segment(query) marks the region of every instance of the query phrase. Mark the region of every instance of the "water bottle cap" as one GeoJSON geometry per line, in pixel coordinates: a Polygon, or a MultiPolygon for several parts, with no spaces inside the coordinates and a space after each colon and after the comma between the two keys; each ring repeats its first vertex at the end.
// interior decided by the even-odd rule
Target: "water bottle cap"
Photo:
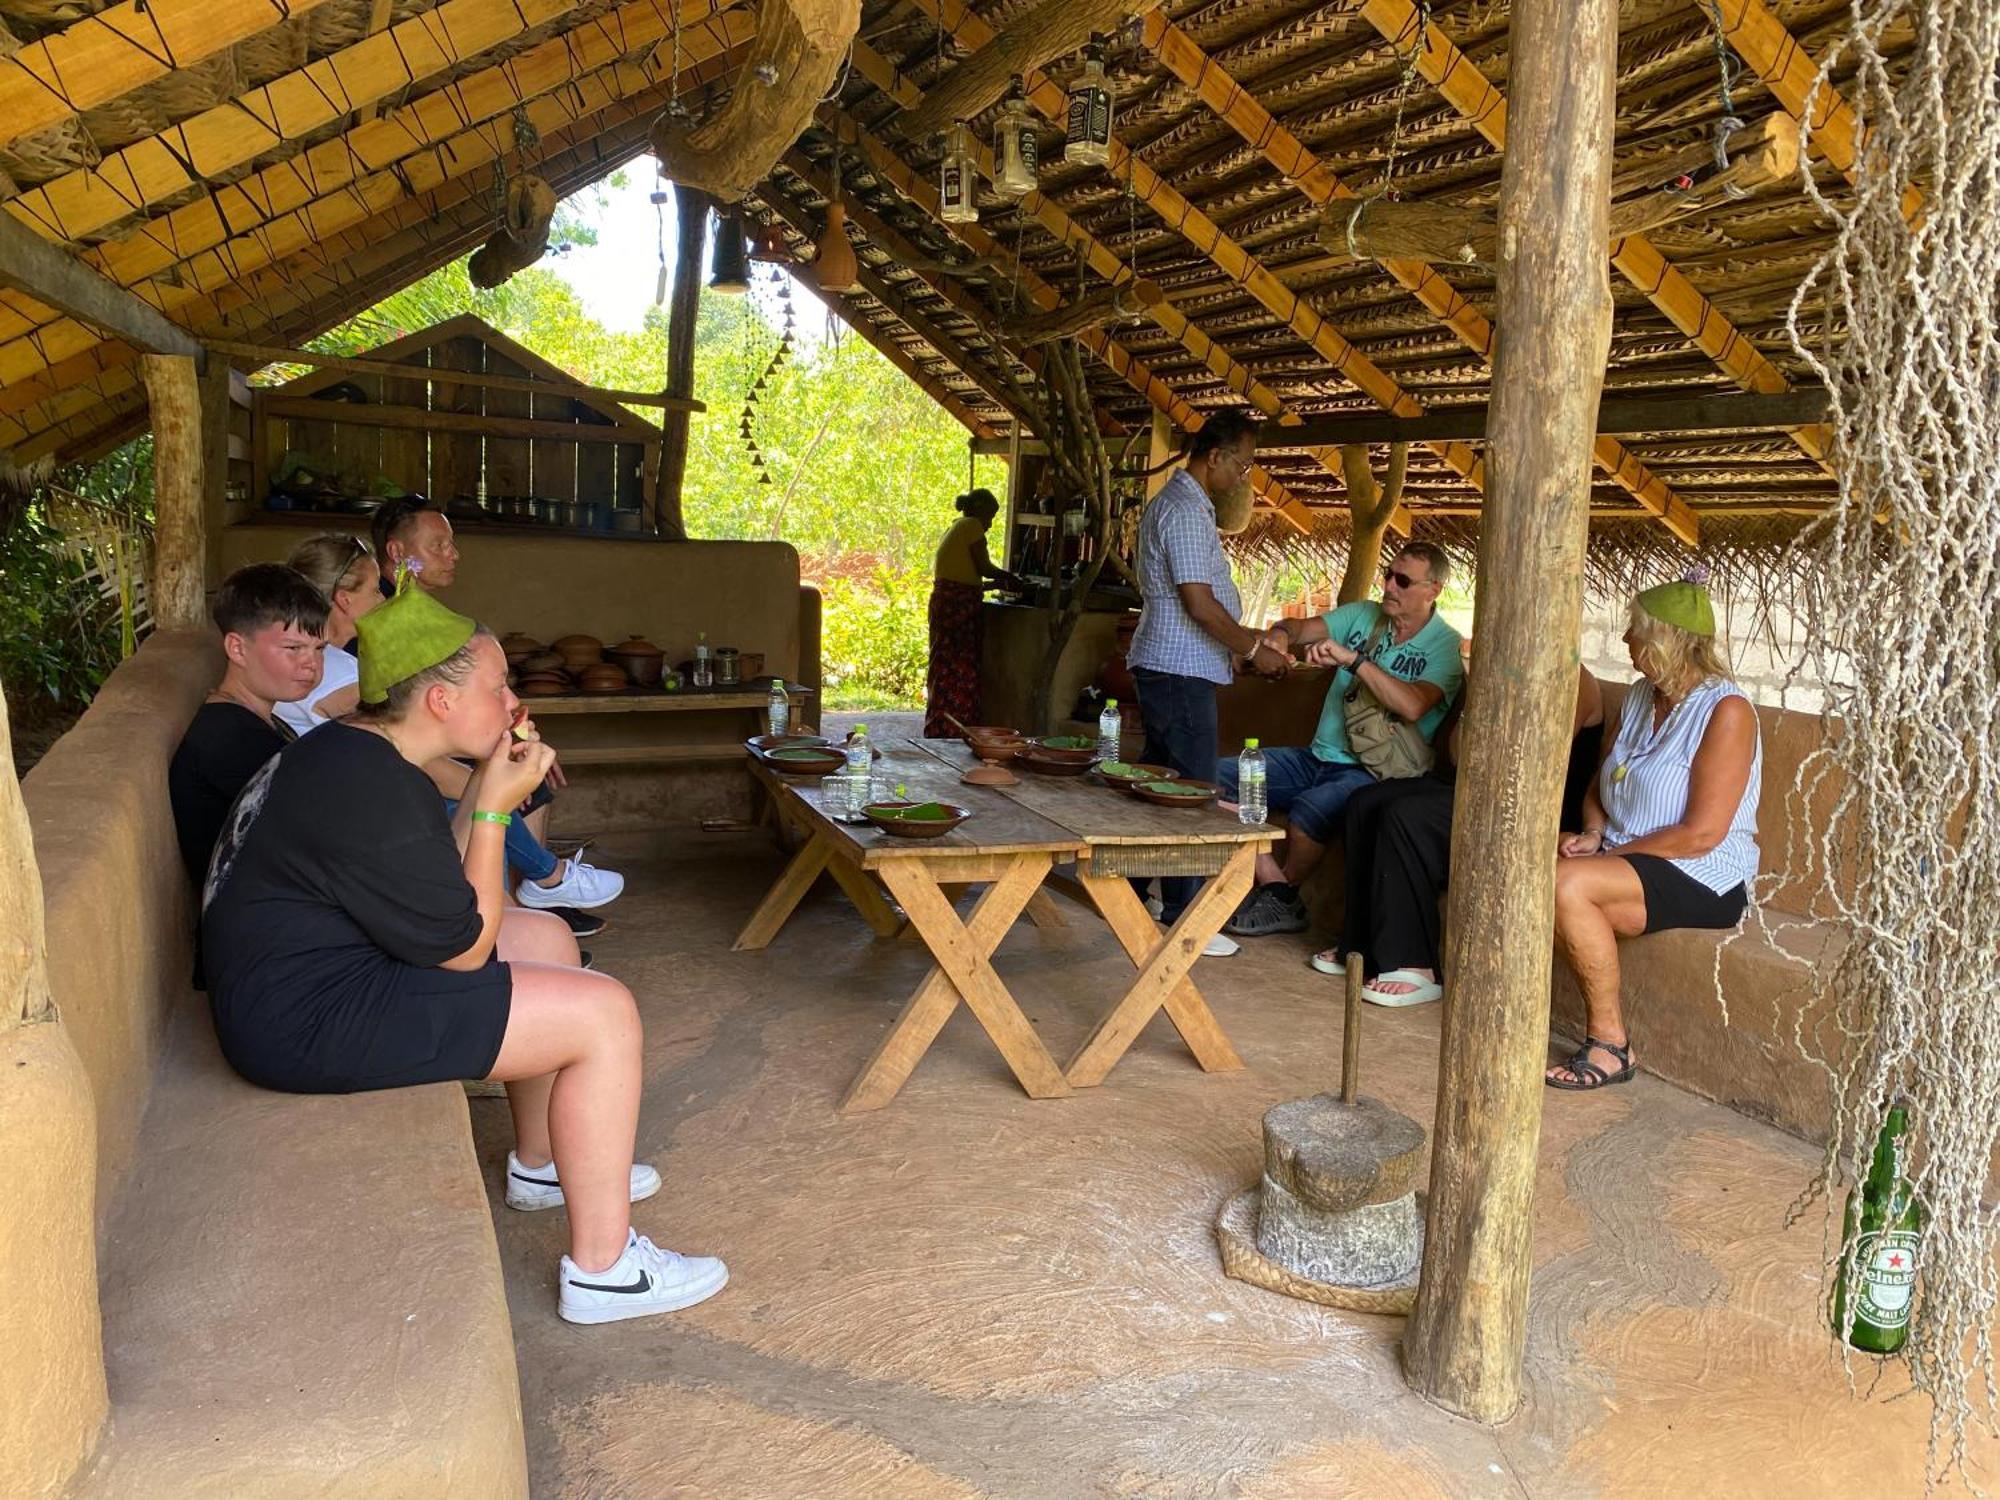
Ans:
{"type": "Polygon", "coordinates": [[[1245,750],[1256,750],[1260,748],[1260,740],[1256,738],[1247,738],[1244,743],[1245,750]]]}
{"type": "Polygon", "coordinates": [[[1114,698],[1107,698],[1104,705],[1106,709],[1112,709],[1118,707],[1118,701],[1114,698]]]}
{"type": "Polygon", "coordinates": [[[853,733],[864,733],[867,729],[866,723],[857,722],[854,726],[853,733]]]}

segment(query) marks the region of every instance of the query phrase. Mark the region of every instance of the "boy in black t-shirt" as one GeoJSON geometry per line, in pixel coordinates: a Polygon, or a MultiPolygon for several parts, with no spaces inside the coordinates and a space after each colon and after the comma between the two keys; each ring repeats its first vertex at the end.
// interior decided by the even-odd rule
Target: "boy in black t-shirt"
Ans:
{"type": "Polygon", "coordinates": [[[273,704],[305,698],[319,682],[328,603],[306,578],[287,565],[268,563],[242,567],[223,581],[210,610],[220,631],[226,662],[224,676],[192,719],[169,766],[168,787],[181,855],[199,899],[216,843],[232,806],[245,784],[293,735],[274,719],[273,704]]]}

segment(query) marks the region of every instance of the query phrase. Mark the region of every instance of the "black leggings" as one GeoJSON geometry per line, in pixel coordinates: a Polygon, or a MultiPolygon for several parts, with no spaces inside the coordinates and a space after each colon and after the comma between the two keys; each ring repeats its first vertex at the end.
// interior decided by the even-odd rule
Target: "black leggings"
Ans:
{"type": "Polygon", "coordinates": [[[1341,952],[1361,952],[1367,973],[1375,975],[1401,968],[1424,968],[1441,974],[1441,924],[1439,901],[1448,881],[1450,837],[1454,803],[1454,786],[1428,776],[1380,782],[1358,790],[1345,809],[1345,912],[1341,952]]]}

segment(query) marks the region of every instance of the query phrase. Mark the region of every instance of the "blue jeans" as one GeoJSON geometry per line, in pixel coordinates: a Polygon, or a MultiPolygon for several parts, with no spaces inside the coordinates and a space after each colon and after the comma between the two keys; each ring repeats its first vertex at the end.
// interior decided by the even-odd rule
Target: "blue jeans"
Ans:
{"type": "MultiPolygon", "coordinates": [[[[523,815],[517,810],[505,831],[504,842],[506,862],[525,878],[540,881],[554,874],[561,861],[539,842],[525,825],[523,815]]],[[[448,818],[455,816],[458,804],[456,799],[444,798],[448,818]]]]}
{"type": "MultiPolygon", "coordinates": [[[[1185,776],[1211,782],[1216,781],[1218,744],[1217,686],[1204,679],[1137,668],[1133,673],[1145,738],[1141,762],[1165,766],[1185,776]]],[[[1204,883],[1200,877],[1161,877],[1162,920],[1171,926],[1204,883]]]]}
{"type": "MultiPolygon", "coordinates": [[[[1268,810],[1286,814],[1289,827],[1321,846],[1332,844],[1340,834],[1343,814],[1349,797],[1362,787],[1373,784],[1374,778],[1361,764],[1323,762],[1306,747],[1279,747],[1265,750],[1268,810]]],[[[1234,756],[1220,761],[1219,778],[1226,801],[1238,799],[1238,759],[1234,756]]]]}

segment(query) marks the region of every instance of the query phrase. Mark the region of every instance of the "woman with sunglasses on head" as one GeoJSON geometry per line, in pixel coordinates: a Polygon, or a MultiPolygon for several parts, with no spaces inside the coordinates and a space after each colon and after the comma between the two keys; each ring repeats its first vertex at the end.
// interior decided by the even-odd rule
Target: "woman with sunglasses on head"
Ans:
{"type": "Polygon", "coordinates": [[[295,734],[304,735],[319,725],[353,712],[359,701],[358,664],[348,649],[357,635],[357,620],[382,602],[380,569],[368,542],[358,536],[336,533],[314,537],[297,547],[288,564],[307,579],[328,602],[322,675],[318,686],[302,700],[277,705],[278,716],[295,734]]]}

